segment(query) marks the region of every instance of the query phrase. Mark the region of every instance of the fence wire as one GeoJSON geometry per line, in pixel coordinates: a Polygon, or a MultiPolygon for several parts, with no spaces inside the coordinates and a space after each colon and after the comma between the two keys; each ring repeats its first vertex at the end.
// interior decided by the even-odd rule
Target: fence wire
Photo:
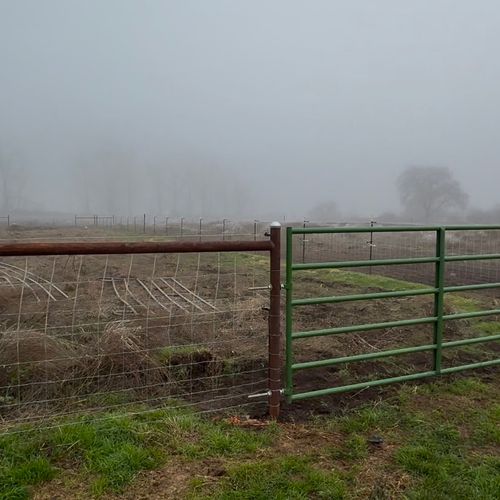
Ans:
{"type": "MultiPolygon", "coordinates": [[[[293,377],[302,391],[340,386],[384,378],[402,376],[431,369],[433,362],[433,351],[415,352],[376,359],[377,353],[403,348],[434,344],[434,328],[432,324],[418,324],[299,339],[294,341],[293,360],[297,363],[374,354],[374,359],[341,362],[332,366],[298,371],[293,377]]],[[[293,263],[361,261],[365,264],[376,260],[436,257],[436,231],[408,232],[393,233],[346,233],[296,234],[292,241],[293,263]]],[[[294,272],[294,300],[315,297],[337,297],[435,287],[435,263],[364,266],[294,272]]],[[[373,323],[394,322],[435,316],[435,296],[429,295],[386,298],[306,305],[293,309],[293,332],[332,328],[352,327],[373,323]]],[[[444,297],[444,313],[449,315],[487,310],[499,310],[500,259],[488,260],[446,262],[444,281],[445,287],[482,284],[498,284],[490,289],[447,293],[444,297]]],[[[499,254],[500,230],[450,231],[446,233],[446,256],[499,254]]],[[[467,340],[500,334],[500,314],[493,314],[485,317],[451,320],[444,322],[443,342],[467,340]]],[[[479,362],[488,362],[498,359],[499,339],[484,343],[475,343],[447,349],[443,353],[443,364],[447,368],[479,362]]]]}
{"type": "Polygon", "coordinates": [[[220,411],[238,407],[252,413],[265,413],[267,398],[249,399],[249,395],[265,392],[267,388],[267,317],[269,273],[267,255],[235,253],[184,254],[1,258],[0,264],[0,406],[1,432],[6,432],[19,423],[34,422],[47,426],[56,419],[89,413],[100,414],[120,409],[127,412],[148,411],[159,406],[192,408],[197,411],[220,411]]]}

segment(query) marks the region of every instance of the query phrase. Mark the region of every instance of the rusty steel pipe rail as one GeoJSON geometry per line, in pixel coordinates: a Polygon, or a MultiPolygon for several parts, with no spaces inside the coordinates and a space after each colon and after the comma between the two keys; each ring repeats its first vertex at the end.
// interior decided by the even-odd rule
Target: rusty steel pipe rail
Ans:
{"type": "Polygon", "coordinates": [[[279,417],[282,391],[281,372],[281,321],[280,308],[281,286],[281,254],[280,243],[281,225],[275,221],[271,226],[268,240],[238,241],[179,241],[157,242],[68,242],[64,243],[54,242],[6,243],[0,245],[0,257],[54,256],[61,255],[105,255],[138,254],[186,253],[231,252],[254,252],[258,251],[269,252],[270,256],[269,276],[270,280],[270,300],[268,330],[268,393],[268,411],[271,418],[275,420],[279,417]]]}
{"type": "Polygon", "coordinates": [[[18,243],[8,243],[0,244],[0,256],[6,257],[23,256],[88,255],[137,254],[172,253],[190,253],[270,251],[274,249],[274,244],[270,239],[260,241],[180,241],[162,242],[72,242],[60,243],[56,242],[44,243],[40,242],[18,243]]]}

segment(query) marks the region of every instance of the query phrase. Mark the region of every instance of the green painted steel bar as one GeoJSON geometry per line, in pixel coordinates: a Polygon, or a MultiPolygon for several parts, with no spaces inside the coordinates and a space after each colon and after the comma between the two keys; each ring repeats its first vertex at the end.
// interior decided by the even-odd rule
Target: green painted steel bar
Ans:
{"type": "Polygon", "coordinates": [[[372,353],[335,358],[317,361],[313,361],[298,363],[292,365],[292,370],[296,371],[297,370],[315,368],[319,368],[331,366],[338,364],[354,362],[377,359],[398,355],[434,350],[437,346],[433,344],[429,344],[427,345],[417,346],[413,347],[396,349],[372,353]]]}
{"type": "Polygon", "coordinates": [[[442,349],[444,325],[444,290],[445,268],[445,254],[446,236],[445,229],[439,228],[436,235],[436,256],[439,259],[435,267],[435,286],[438,290],[435,295],[434,306],[434,316],[438,319],[434,324],[434,343],[436,346],[434,353],[434,369],[438,375],[441,371],[442,357],[442,349]]]}
{"type": "Polygon", "coordinates": [[[450,320],[467,319],[472,318],[489,316],[496,315],[500,315],[500,309],[495,309],[491,310],[487,310],[474,312],[460,313],[442,316],[444,320],[450,320]]]}
{"type": "Polygon", "coordinates": [[[448,374],[466,370],[470,369],[483,368],[493,366],[500,364],[500,357],[499,359],[493,360],[474,363],[466,365],[462,365],[455,367],[451,367],[442,369],[441,374],[448,374]]]}
{"type": "Polygon", "coordinates": [[[295,264],[291,267],[295,271],[299,271],[321,269],[330,269],[354,267],[367,267],[376,266],[395,265],[416,264],[435,263],[439,260],[435,257],[425,257],[421,258],[388,259],[376,260],[344,261],[295,264]]]}
{"type": "Polygon", "coordinates": [[[444,315],[444,298],[446,293],[491,289],[500,287],[500,282],[446,287],[444,281],[446,263],[500,259],[500,253],[476,255],[446,255],[446,231],[500,230],[500,225],[479,225],[475,226],[414,226],[331,228],[287,228],[286,327],[287,344],[286,351],[286,386],[285,393],[289,402],[315,397],[401,382],[420,379],[469,369],[500,365],[500,359],[447,368],[442,368],[442,350],[457,347],[500,340],[500,334],[443,342],[444,322],[450,320],[468,319],[496,315],[500,315],[500,309],[449,314],[444,315]],[[312,263],[293,264],[292,247],[294,234],[304,234],[417,232],[417,231],[436,232],[436,254],[432,257],[312,263]],[[435,286],[413,290],[400,290],[348,295],[293,299],[293,271],[396,265],[431,264],[435,264],[435,286]],[[434,317],[429,317],[349,326],[297,332],[293,332],[293,307],[299,306],[427,295],[434,294],[434,317]],[[293,340],[298,339],[416,325],[433,323],[435,343],[323,360],[293,363],[293,340]],[[293,394],[293,373],[298,370],[318,368],[353,362],[365,361],[424,351],[434,351],[434,370],[395,377],[293,394]]]}
{"type": "Polygon", "coordinates": [[[300,306],[333,303],[347,302],[365,300],[373,300],[387,298],[392,298],[412,296],[427,295],[436,293],[437,289],[435,288],[427,288],[423,289],[407,290],[397,291],[363,294],[349,295],[333,296],[299,299],[292,300],[292,306],[300,306]]]}
{"type": "MultiPolygon", "coordinates": [[[[438,375],[433,371],[429,371],[413,374],[366,382],[331,388],[294,394],[290,397],[291,401],[294,401],[306,399],[318,396],[322,396],[336,394],[353,390],[359,390],[389,384],[432,377],[438,375]]],[[[448,374],[475,368],[482,368],[499,365],[500,363],[500,359],[495,360],[480,362],[460,366],[441,369],[441,374],[448,374]]]]}
{"type": "MultiPolygon", "coordinates": [[[[323,360],[298,363],[292,365],[292,370],[295,371],[304,369],[319,368],[331,366],[339,364],[363,361],[377,359],[405,354],[435,350],[438,346],[435,344],[428,344],[426,345],[396,349],[372,353],[334,358],[323,360]]],[[[441,348],[452,348],[461,346],[500,340],[500,334],[461,340],[442,343],[441,348]]]]}
{"type": "Polygon", "coordinates": [[[500,334],[496,335],[492,335],[483,337],[465,339],[443,343],[442,348],[450,348],[479,343],[483,343],[493,341],[500,340],[500,334]]]}
{"type": "Polygon", "coordinates": [[[446,226],[378,226],[372,227],[368,226],[364,227],[321,227],[293,228],[293,234],[318,234],[341,233],[364,233],[377,232],[381,233],[396,232],[429,232],[436,231],[442,227],[446,230],[453,231],[475,231],[500,230],[500,225],[472,225],[468,226],[452,225],[446,226]]]}
{"type": "Polygon", "coordinates": [[[446,262],[454,262],[471,261],[492,260],[496,259],[500,259],[500,254],[478,254],[476,255],[457,255],[447,256],[445,259],[446,262]]]}
{"type": "MultiPolygon", "coordinates": [[[[297,299],[292,300],[292,306],[301,306],[321,304],[346,302],[366,300],[374,300],[386,298],[394,298],[412,296],[428,295],[436,293],[439,289],[435,288],[423,288],[421,289],[395,291],[387,292],[334,296],[297,299]]],[[[446,293],[464,291],[470,291],[496,288],[500,287],[500,282],[494,283],[444,287],[443,290],[446,293]]]]}
{"type": "Polygon", "coordinates": [[[448,231],[464,231],[485,230],[483,231],[490,230],[500,230],[500,225],[497,224],[493,225],[448,225],[443,227],[448,231]]]}
{"type": "Polygon", "coordinates": [[[292,333],[292,339],[297,339],[331,335],[347,333],[352,333],[362,331],[366,331],[404,326],[408,326],[433,323],[437,321],[437,317],[426,317],[414,319],[393,321],[389,322],[354,325],[349,326],[298,332],[292,333]]]}
{"type": "Polygon", "coordinates": [[[293,235],[292,228],[287,227],[286,238],[286,281],[285,285],[286,293],[286,305],[285,314],[286,318],[285,333],[286,339],[285,352],[286,356],[285,363],[285,395],[289,398],[293,391],[293,374],[292,370],[293,358],[292,340],[293,320],[292,298],[293,296],[293,271],[292,267],[293,259],[293,255],[292,251],[293,245],[293,235]]]}
{"type": "MultiPolygon", "coordinates": [[[[292,333],[292,339],[297,339],[338,334],[359,332],[360,331],[366,331],[404,326],[410,326],[414,325],[434,323],[438,321],[438,316],[428,317],[379,323],[364,324],[324,329],[305,331],[292,333]]],[[[500,309],[447,315],[442,316],[442,320],[454,320],[488,316],[500,314],[500,309]]]]}
{"type": "Polygon", "coordinates": [[[353,390],[359,390],[394,383],[420,379],[432,377],[436,375],[434,371],[430,371],[426,372],[422,372],[414,374],[400,376],[353,384],[331,388],[312,391],[294,394],[290,397],[291,401],[295,401],[321,396],[336,394],[353,390]]]}
{"type": "Polygon", "coordinates": [[[389,232],[417,232],[426,231],[430,232],[439,229],[435,226],[412,226],[408,227],[402,226],[373,226],[361,227],[355,226],[357,227],[308,227],[292,228],[293,234],[313,234],[346,233],[365,233],[376,232],[380,233],[389,232]]]}
{"type": "Polygon", "coordinates": [[[494,283],[478,284],[472,285],[450,286],[444,288],[445,293],[451,292],[466,291],[470,291],[488,289],[496,288],[500,287],[500,282],[496,282],[494,283]]]}

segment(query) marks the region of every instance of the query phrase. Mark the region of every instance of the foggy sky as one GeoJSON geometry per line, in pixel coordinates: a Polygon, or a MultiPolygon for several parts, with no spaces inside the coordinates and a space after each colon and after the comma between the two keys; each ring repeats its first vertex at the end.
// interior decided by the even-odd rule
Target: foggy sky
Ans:
{"type": "Polygon", "coordinates": [[[31,172],[24,195],[31,205],[54,210],[83,211],[77,172],[93,170],[90,191],[111,189],[116,210],[122,210],[127,191],[138,186],[131,211],[167,209],[152,200],[153,171],[176,172],[185,190],[191,181],[201,183],[209,201],[194,210],[237,211],[235,204],[242,199],[241,213],[256,216],[264,213],[302,217],[316,203],[334,199],[343,211],[365,216],[399,208],[394,179],[408,165],[449,166],[470,196],[471,205],[485,208],[499,202],[500,160],[500,3],[496,0],[343,0],[261,0],[159,1],[147,0],[0,0],[0,152],[14,166],[31,172]],[[235,198],[214,209],[214,202],[228,191],[236,190],[235,198]],[[183,169],[196,171],[200,179],[181,178],[183,169]],[[103,188],[111,179],[121,179],[114,188],[103,188]],[[133,181],[126,185],[122,179],[130,170],[133,181]]]}

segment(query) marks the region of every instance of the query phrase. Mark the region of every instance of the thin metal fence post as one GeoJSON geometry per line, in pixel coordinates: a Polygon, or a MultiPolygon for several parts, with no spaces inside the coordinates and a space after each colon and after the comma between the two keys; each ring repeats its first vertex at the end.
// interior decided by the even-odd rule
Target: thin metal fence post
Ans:
{"type": "Polygon", "coordinates": [[[222,238],[224,242],[225,239],[225,230],[226,220],[228,219],[223,219],[222,224],[222,238]]]}
{"type": "Polygon", "coordinates": [[[438,260],[435,265],[435,287],[438,291],[435,293],[434,308],[434,315],[436,319],[434,326],[434,343],[436,346],[434,353],[434,370],[438,376],[441,372],[442,364],[442,349],[444,325],[444,287],[445,271],[446,239],[445,228],[441,227],[436,230],[436,256],[438,260]]]}
{"type": "Polygon", "coordinates": [[[144,214],[143,217],[143,232],[145,235],[146,231],[146,214],[144,214]]]}
{"type": "Polygon", "coordinates": [[[285,370],[286,374],[285,393],[288,402],[291,402],[291,398],[293,394],[293,376],[292,367],[293,361],[292,338],[292,328],[293,314],[292,309],[293,287],[292,267],[293,261],[292,249],[293,245],[293,227],[286,227],[286,275],[285,279],[286,299],[285,324],[285,370]]]}
{"type": "Polygon", "coordinates": [[[258,220],[254,220],[253,230],[254,240],[255,242],[257,238],[257,225],[259,221],[258,220]]]}
{"type": "Polygon", "coordinates": [[[168,237],[168,225],[169,217],[167,216],[165,220],[165,233],[168,237]]]}
{"type": "Polygon", "coordinates": [[[157,216],[155,215],[153,218],[153,234],[156,234],[156,220],[157,216]]]}
{"type": "Polygon", "coordinates": [[[200,218],[199,221],[199,241],[203,240],[202,239],[202,224],[203,218],[200,218]]]}
{"type": "Polygon", "coordinates": [[[182,239],[183,235],[184,219],[184,217],[181,217],[180,220],[180,236],[182,239]]]}
{"type": "Polygon", "coordinates": [[[278,222],[272,222],[270,229],[270,239],[273,246],[270,253],[270,282],[271,286],[270,297],[269,324],[269,343],[268,345],[269,351],[268,384],[269,392],[269,414],[272,419],[278,419],[280,411],[280,403],[282,390],[281,377],[282,341],[281,343],[281,323],[280,319],[281,311],[281,249],[280,245],[281,239],[281,224],[278,222]]]}
{"type": "MultiPolygon", "coordinates": [[[[373,231],[370,232],[369,249],[369,260],[372,261],[373,259],[373,247],[374,235],[373,231]]],[[[375,221],[374,220],[370,220],[370,227],[373,228],[375,223],[375,221]]],[[[370,265],[369,270],[369,274],[372,274],[372,268],[370,265]]]]}
{"type": "MultiPolygon", "coordinates": [[[[305,259],[306,243],[306,235],[305,232],[302,236],[302,263],[305,263],[305,259]]],[[[306,226],[306,224],[310,221],[304,220],[303,223],[303,227],[305,230],[306,226]]]]}

